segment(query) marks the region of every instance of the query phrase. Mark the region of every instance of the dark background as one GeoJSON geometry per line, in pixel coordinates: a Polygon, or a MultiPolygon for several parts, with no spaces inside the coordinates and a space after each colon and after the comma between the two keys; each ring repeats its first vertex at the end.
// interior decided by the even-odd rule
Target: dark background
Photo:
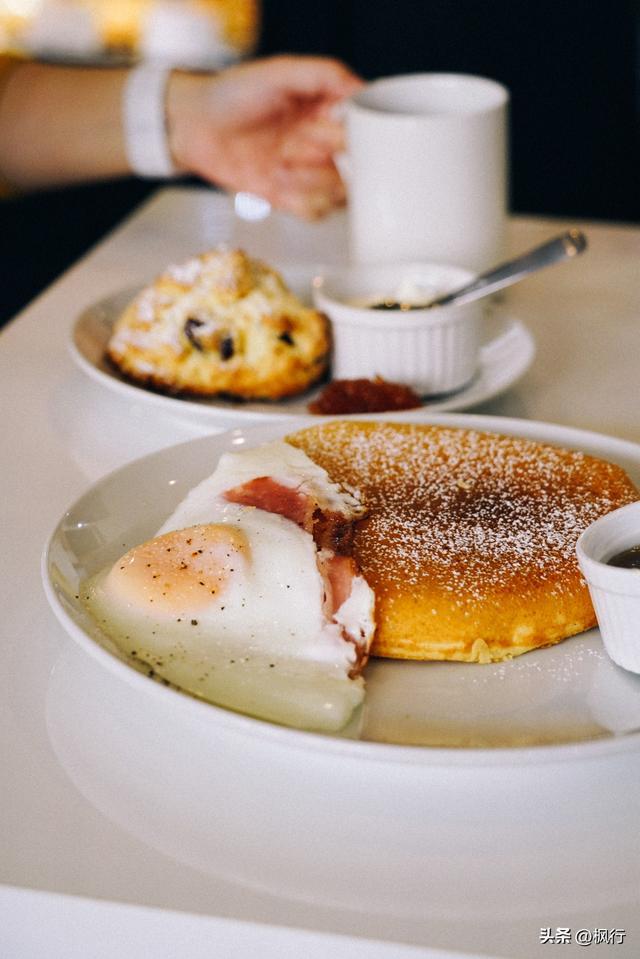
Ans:
{"type": "MultiPolygon", "coordinates": [[[[511,91],[511,208],[515,212],[636,222],[640,219],[639,91],[640,0],[412,0],[296,0],[265,0],[259,55],[281,52],[316,53],[340,57],[365,78],[421,71],[467,72],[488,76],[505,84],[511,91]]],[[[126,180],[8,199],[1,204],[0,253],[4,286],[0,301],[0,323],[10,317],[159,185],[154,182],[126,180]]]]}

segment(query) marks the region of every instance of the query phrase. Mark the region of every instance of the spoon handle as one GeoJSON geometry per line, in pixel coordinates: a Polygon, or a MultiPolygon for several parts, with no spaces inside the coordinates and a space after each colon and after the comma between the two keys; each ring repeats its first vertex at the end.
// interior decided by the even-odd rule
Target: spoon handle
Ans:
{"type": "Polygon", "coordinates": [[[529,274],[557,262],[577,256],[587,248],[586,236],[580,230],[572,229],[524,254],[513,259],[490,271],[479,276],[467,285],[457,290],[439,297],[430,302],[429,306],[442,306],[454,301],[458,304],[462,304],[497,291],[518,281],[529,274]]]}

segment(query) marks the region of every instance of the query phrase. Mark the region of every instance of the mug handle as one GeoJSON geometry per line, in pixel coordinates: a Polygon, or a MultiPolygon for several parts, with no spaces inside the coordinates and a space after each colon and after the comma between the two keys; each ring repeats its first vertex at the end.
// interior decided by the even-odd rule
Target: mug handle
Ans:
{"type": "MultiPolygon", "coordinates": [[[[333,154],[333,160],[340,176],[345,186],[348,187],[351,177],[351,167],[349,155],[346,150],[337,152],[333,154]]],[[[330,118],[342,124],[343,128],[345,122],[347,101],[343,100],[333,106],[329,112],[330,118]]]]}
{"type": "Polygon", "coordinates": [[[333,154],[333,160],[340,176],[346,188],[348,188],[350,182],[351,170],[350,158],[346,152],[343,151],[333,154]]]}

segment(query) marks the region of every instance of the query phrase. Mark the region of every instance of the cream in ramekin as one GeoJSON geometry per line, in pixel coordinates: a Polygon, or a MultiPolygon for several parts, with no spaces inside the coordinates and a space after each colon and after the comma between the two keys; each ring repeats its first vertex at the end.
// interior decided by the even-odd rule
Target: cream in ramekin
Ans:
{"type": "Polygon", "coordinates": [[[587,528],[578,539],[576,550],[580,568],[587,582],[606,651],[617,665],[640,674],[640,569],[624,568],[609,564],[612,559],[629,548],[640,545],[640,502],[635,502],[602,516],[587,528]]]}
{"type": "Polygon", "coordinates": [[[463,389],[473,378],[477,369],[482,326],[483,306],[482,301],[459,305],[408,310],[397,309],[375,310],[372,305],[389,299],[414,302],[427,302],[437,295],[460,287],[472,280],[475,274],[456,266],[432,263],[358,265],[327,271],[313,280],[314,305],[331,320],[333,336],[333,377],[339,379],[372,378],[376,376],[411,387],[422,396],[444,394],[463,389]]]}

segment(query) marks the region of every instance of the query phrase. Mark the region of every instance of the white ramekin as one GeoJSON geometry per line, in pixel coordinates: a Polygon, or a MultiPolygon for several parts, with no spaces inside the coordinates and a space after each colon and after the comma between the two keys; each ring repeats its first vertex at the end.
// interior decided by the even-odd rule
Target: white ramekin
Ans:
{"type": "Polygon", "coordinates": [[[640,502],[635,502],[605,515],[596,521],[583,532],[577,542],[577,557],[582,572],[588,584],[605,648],[608,654],[615,663],[628,670],[640,673],[640,570],[628,569],[608,565],[608,561],[615,555],[633,546],[640,544],[640,502]]]}
{"type": "Polygon", "coordinates": [[[422,396],[444,394],[461,389],[473,379],[477,369],[483,311],[482,300],[465,305],[419,310],[376,310],[355,304],[351,301],[398,299],[397,292],[400,285],[426,289],[429,296],[452,290],[470,281],[475,274],[456,266],[432,263],[404,263],[377,265],[358,265],[327,271],[313,279],[314,305],[331,320],[333,339],[333,378],[338,379],[371,378],[375,376],[410,386],[422,396]]]}

